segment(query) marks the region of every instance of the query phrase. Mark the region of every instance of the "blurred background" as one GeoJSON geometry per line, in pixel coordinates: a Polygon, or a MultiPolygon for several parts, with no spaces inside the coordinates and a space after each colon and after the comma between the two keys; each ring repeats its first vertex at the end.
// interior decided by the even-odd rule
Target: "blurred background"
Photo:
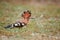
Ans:
{"type": "Polygon", "coordinates": [[[60,40],[60,0],[0,0],[0,40],[60,40]],[[32,14],[31,18],[35,18],[34,19],[30,19],[29,24],[28,25],[24,27],[19,29],[19,28],[5,29],[3,28],[6,26],[9,24],[10,24],[22,19],[21,17],[21,13],[22,14],[24,10],[30,10],[32,14]]]}

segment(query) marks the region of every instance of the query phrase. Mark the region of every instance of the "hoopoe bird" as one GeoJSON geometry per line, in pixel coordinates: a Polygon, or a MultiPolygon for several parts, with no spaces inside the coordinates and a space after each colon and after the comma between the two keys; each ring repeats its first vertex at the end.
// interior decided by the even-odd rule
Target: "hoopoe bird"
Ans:
{"type": "Polygon", "coordinates": [[[23,19],[23,20],[18,22],[7,25],[5,28],[9,28],[18,27],[20,28],[23,27],[28,24],[29,20],[31,16],[31,12],[29,10],[25,10],[27,11],[24,11],[22,15],[21,15],[23,19]]]}

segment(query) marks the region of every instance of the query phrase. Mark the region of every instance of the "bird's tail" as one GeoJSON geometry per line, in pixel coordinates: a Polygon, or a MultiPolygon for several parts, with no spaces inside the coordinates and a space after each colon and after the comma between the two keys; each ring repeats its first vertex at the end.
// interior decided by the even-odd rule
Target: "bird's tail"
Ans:
{"type": "Polygon", "coordinates": [[[10,24],[5,27],[3,28],[13,28],[12,24],[10,24]]]}

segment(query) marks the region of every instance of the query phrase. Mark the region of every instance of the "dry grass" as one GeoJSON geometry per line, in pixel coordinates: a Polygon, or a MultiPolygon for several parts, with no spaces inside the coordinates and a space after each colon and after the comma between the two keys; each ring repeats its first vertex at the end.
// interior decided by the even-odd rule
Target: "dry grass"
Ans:
{"type": "Polygon", "coordinates": [[[4,38],[6,38],[6,40],[10,39],[9,40],[60,40],[60,7],[55,5],[51,4],[48,5],[46,4],[46,5],[40,5],[40,6],[36,6],[36,5],[21,5],[21,4],[20,5],[12,4],[7,2],[2,2],[0,3],[0,36],[2,37],[0,39],[2,40],[4,40],[4,38]],[[22,13],[22,11],[24,11],[25,9],[28,9],[31,10],[32,13],[32,17],[36,19],[30,19],[30,21],[29,24],[27,26],[19,29],[19,28],[13,28],[13,29],[4,29],[4,28],[6,25],[10,24],[16,21],[16,20],[20,20],[21,19],[21,13],[22,13]],[[9,37],[7,38],[7,37],[9,37]],[[2,36],[3,36],[3,37],[2,36]],[[5,37],[6,36],[6,37],[5,37]],[[1,39],[2,38],[2,39],[1,39]]]}

